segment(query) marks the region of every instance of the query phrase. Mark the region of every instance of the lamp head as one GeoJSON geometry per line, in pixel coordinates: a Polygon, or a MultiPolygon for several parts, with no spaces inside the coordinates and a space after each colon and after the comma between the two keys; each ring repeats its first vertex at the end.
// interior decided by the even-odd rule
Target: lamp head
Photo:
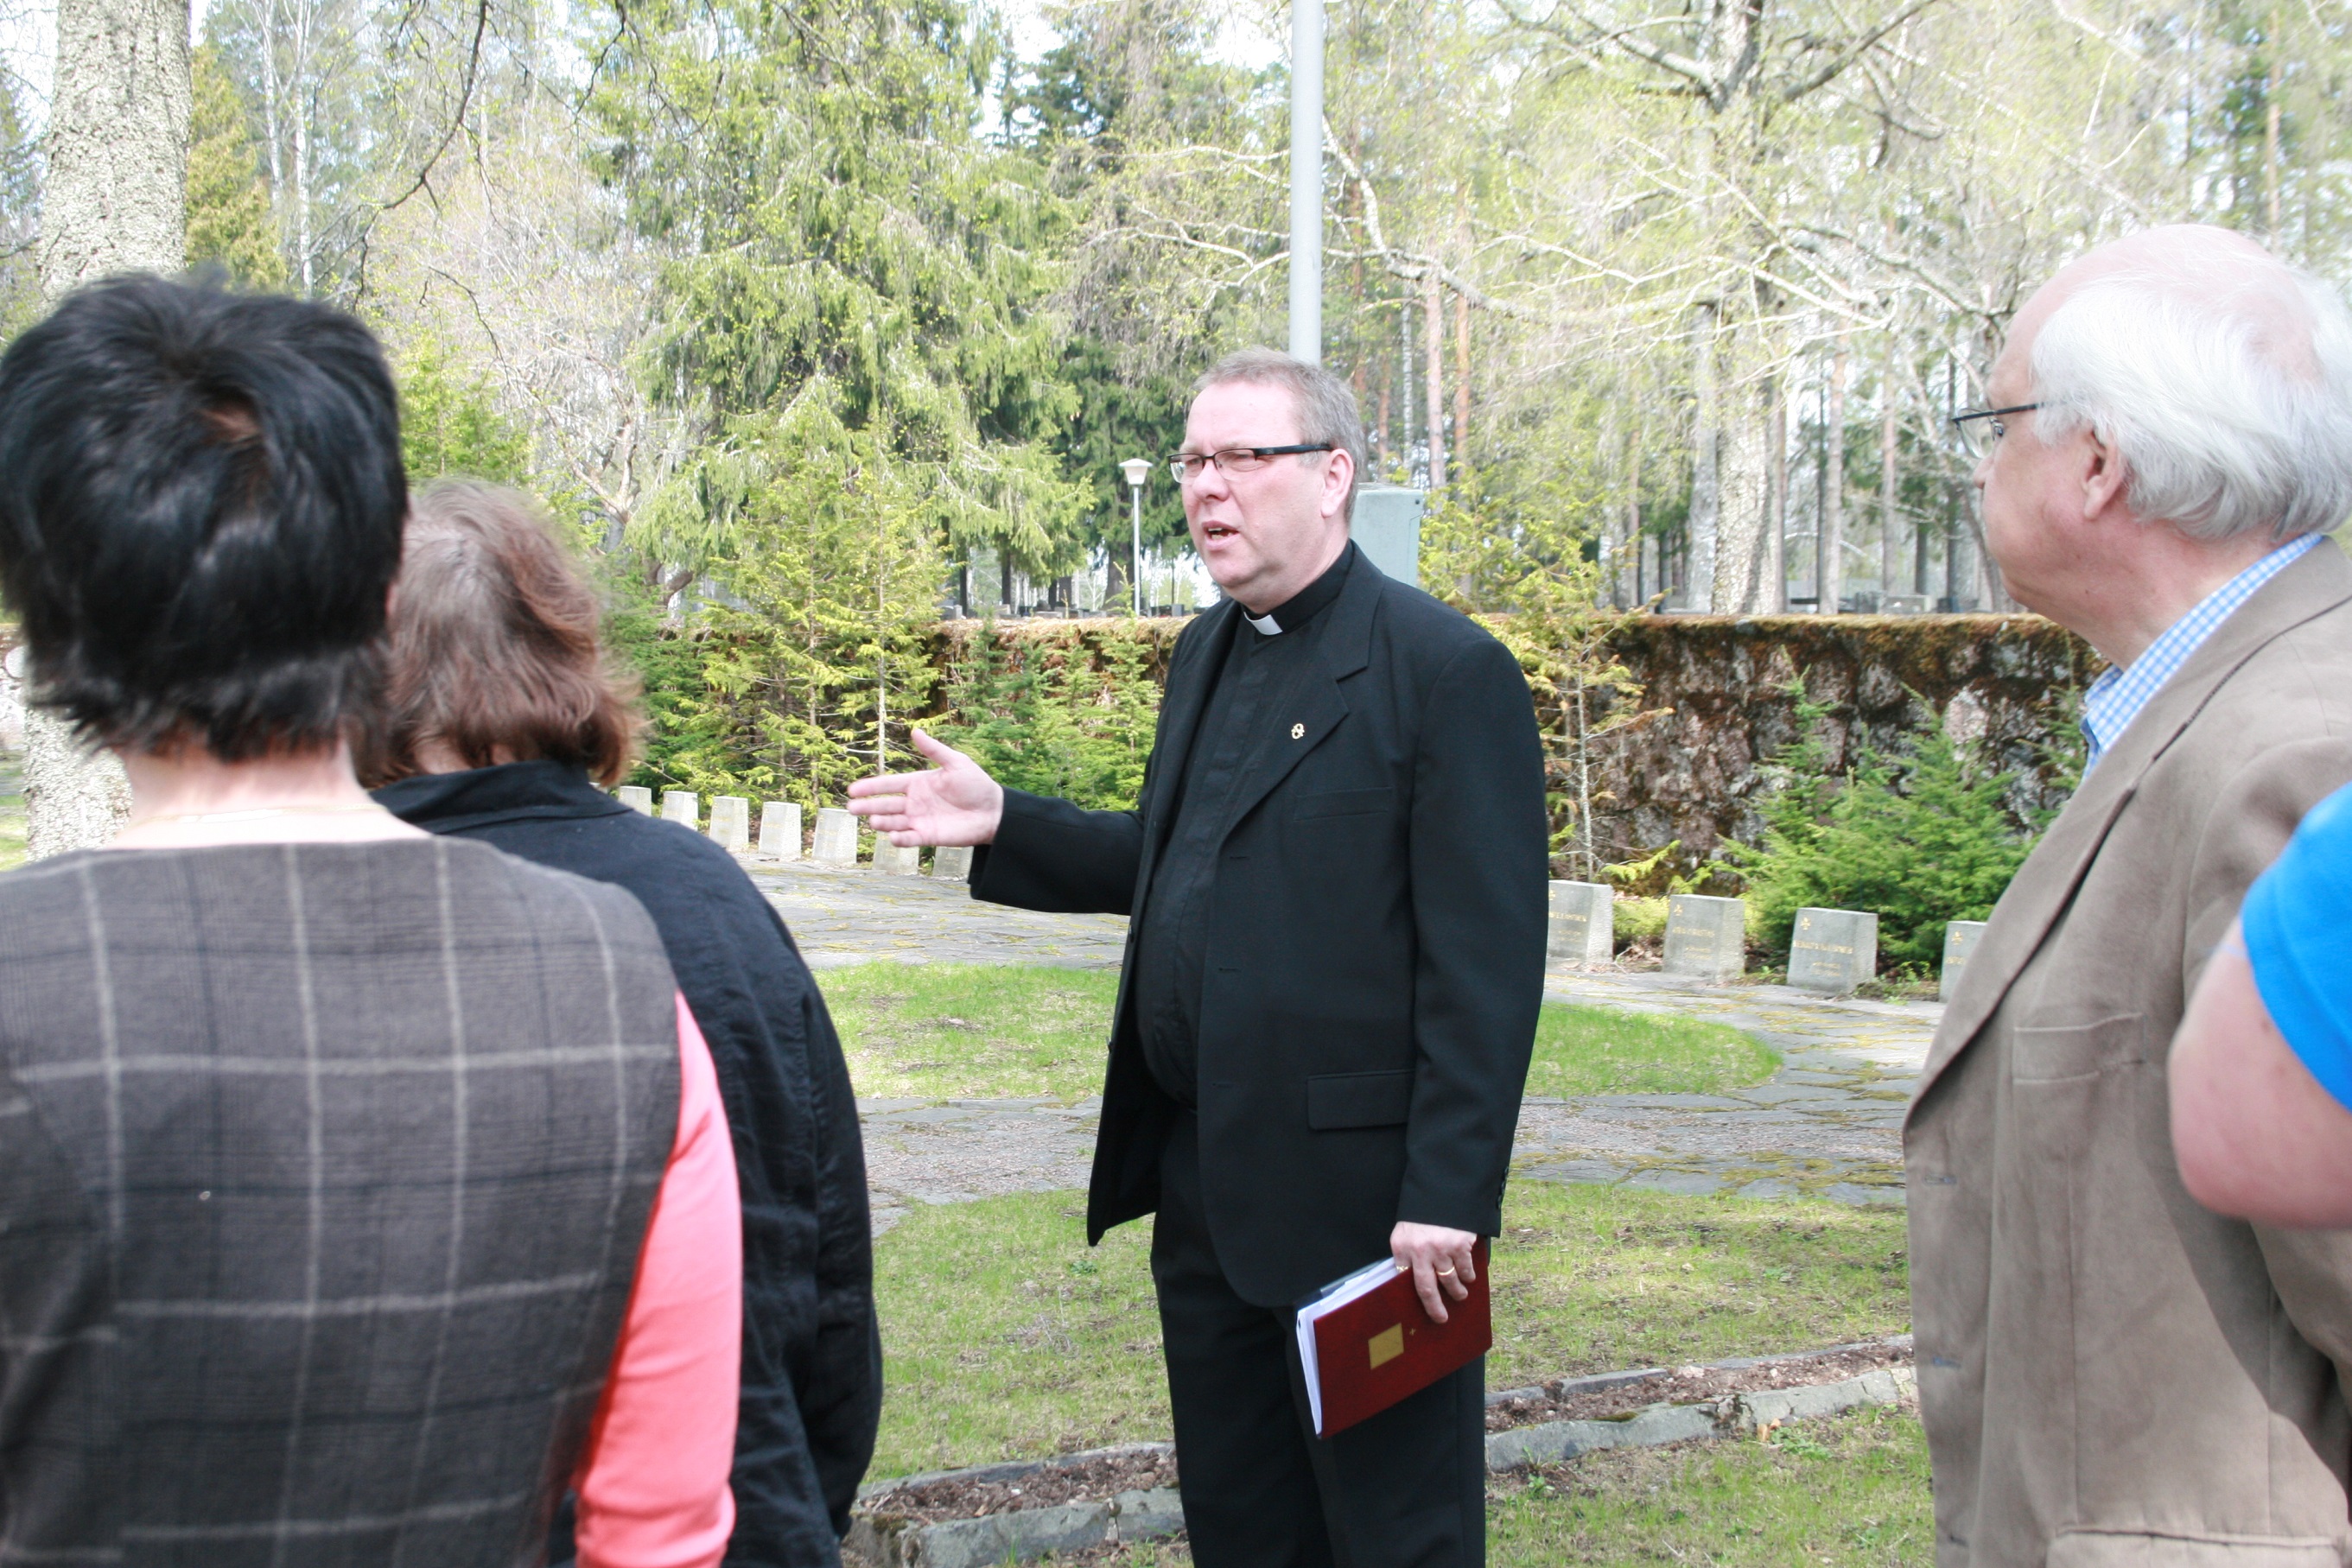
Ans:
{"type": "Polygon", "coordinates": [[[1121,462],[1118,465],[1131,489],[1140,489],[1152,465],[1148,458],[1131,458],[1121,462]]]}

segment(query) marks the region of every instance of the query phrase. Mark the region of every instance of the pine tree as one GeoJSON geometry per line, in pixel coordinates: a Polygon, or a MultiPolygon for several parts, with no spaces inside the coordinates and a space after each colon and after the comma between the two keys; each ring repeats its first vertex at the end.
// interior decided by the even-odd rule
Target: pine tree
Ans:
{"type": "Polygon", "coordinates": [[[186,187],[188,262],[192,267],[218,266],[237,286],[264,292],[284,288],[289,277],[246,104],[216,47],[206,43],[192,52],[193,93],[186,187]]]}

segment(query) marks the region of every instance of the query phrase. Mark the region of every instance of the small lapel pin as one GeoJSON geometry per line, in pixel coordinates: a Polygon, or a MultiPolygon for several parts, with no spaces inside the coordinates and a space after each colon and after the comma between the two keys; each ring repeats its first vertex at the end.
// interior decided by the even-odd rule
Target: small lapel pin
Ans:
{"type": "Polygon", "coordinates": [[[1294,740],[1303,738],[1305,732],[1303,724],[1295,723],[1290,728],[1290,736],[1294,740]]]}

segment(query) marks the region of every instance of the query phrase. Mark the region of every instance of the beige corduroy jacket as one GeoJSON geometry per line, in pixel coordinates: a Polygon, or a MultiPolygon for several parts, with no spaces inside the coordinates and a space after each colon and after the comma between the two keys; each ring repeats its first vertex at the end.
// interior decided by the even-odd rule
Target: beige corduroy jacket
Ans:
{"type": "Polygon", "coordinates": [[[1905,1132],[1919,1388],[1933,1469],[1940,1568],[2343,1568],[2352,1558],[2346,1477],[2352,1463],[2352,1232],[2278,1232],[2207,1213],[2182,1188],[2169,1139],[2166,1059],[2188,994],[2255,875],[2276,855],[2305,810],[2352,778],[2352,561],[2325,542],[2280,573],[2212,633],[2091,771],[1998,905],[1937,1033],[1905,1132]]]}

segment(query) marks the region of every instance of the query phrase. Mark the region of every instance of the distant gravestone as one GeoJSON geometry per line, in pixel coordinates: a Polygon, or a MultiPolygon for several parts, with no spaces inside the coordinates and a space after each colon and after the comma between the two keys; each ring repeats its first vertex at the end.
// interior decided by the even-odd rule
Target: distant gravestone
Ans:
{"type": "Polygon", "coordinates": [[[1607,885],[1554,879],[1549,884],[1549,912],[1548,957],[1550,962],[1608,966],[1613,956],[1613,902],[1612,891],[1607,885]]]}
{"type": "Polygon", "coordinates": [[[699,800],[697,793],[679,790],[664,790],[661,799],[661,815],[666,820],[680,823],[691,829],[699,829],[699,800]]]}
{"type": "Polygon", "coordinates": [[[615,792],[618,799],[632,809],[649,816],[655,814],[655,805],[653,794],[649,788],[639,786],[622,786],[615,792]]]}
{"type": "Polygon", "coordinates": [[[720,796],[712,798],[710,804],[709,835],[720,847],[738,854],[748,853],[750,847],[750,802],[747,798],[720,796]]]}
{"type": "Polygon", "coordinates": [[[1948,1001],[1958,988],[1963,973],[1988,923],[1972,921],[1953,921],[1947,924],[1939,980],[1938,999],[1948,1001]]]}
{"type": "Polygon", "coordinates": [[[887,874],[906,875],[919,875],[921,872],[921,851],[919,846],[900,847],[877,835],[873,854],[873,862],[876,869],[887,874]]]}
{"type": "Polygon", "coordinates": [[[812,859],[819,864],[853,865],[857,863],[857,818],[849,810],[840,808],[823,808],[817,811],[812,859]]]}
{"type": "Polygon", "coordinates": [[[971,846],[941,846],[933,851],[929,874],[936,880],[969,881],[973,852],[971,846]]]}
{"type": "Polygon", "coordinates": [[[763,804],[761,820],[759,845],[761,852],[787,861],[799,860],[803,850],[802,807],[796,802],[770,801],[763,804]]]}
{"type": "Polygon", "coordinates": [[[1840,995],[1875,977],[1878,916],[1872,913],[1817,908],[1800,908],[1792,931],[1787,981],[1790,986],[1840,995]]]}
{"type": "Polygon", "coordinates": [[[1677,894],[1670,896],[1663,968],[1669,975],[1717,980],[1738,977],[1745,969],[1745,908],[1740,899],[1677,894]]]}

